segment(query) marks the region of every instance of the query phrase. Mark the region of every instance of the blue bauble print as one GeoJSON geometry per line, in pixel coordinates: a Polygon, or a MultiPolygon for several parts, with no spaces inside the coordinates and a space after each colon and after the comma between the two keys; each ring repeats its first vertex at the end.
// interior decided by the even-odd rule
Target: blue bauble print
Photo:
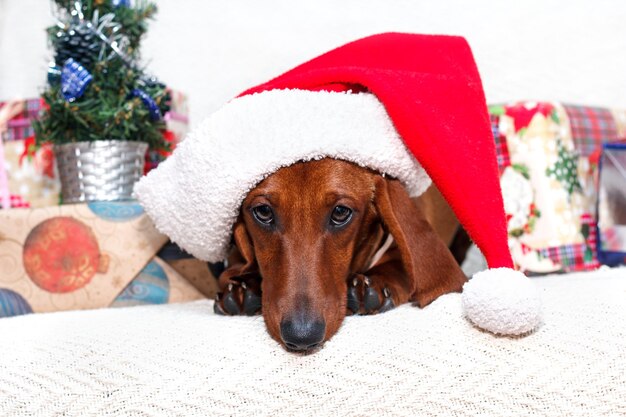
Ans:
{"type": "Polygon", "coordinates": [[[99,217],[106,220],[116,222],[123,222],[132,220],[142,215],[144,211],[141,205],[135,201],[121,201],[113,202],[99,201],[97,202],[91,202],[87,204],[90,210],[99,217]]]}
{"type": "Polygon", "coordinates": [[[115,307],[156,304],[163,304],[167,303],[169,296],[169,282],[166,274],[162,267],[158,265],[155,261],[151,261],[125,289],[114,301],[111,306],[115,307]]]}
{"type": "Polygon", "coordinates": [[[26,300],[19,294],[13,291],[8,289],[4,289],[0,288],[0,318],[4,317],[8,317],[32,313],[32,309],[26,300]]]}

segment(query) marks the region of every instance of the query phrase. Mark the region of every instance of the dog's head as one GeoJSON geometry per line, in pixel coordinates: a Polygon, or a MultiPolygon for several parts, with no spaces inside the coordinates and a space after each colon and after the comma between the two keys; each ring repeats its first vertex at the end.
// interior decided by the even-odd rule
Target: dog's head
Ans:
{"type": "Polygon", "coordinates": [[[398,247],[400,255],[399,266],[405,276],[411,299],[423,307],[443,293],[458,290],[458,280],[448,283],[447,275],[458,276],[458,267],[444,244],[436,235],[418,208],[410,199],[403,186],[397,181],[351,163],[330,159],[295,164],[279,170],[267,178],[249,193],[242,204],[240,217],[234,228],[234,240],[242,261],[228,271],[230,276],[258,273],[262,276],[262,311],[269,333],[286,347],[292,347],[291,338],[306,338],[309,348],[316,347],[336,333],[346,315],[347,281],[352,274],[365,273],[374,253],[378,250],[386,233],[391,233],[398,247]]]}

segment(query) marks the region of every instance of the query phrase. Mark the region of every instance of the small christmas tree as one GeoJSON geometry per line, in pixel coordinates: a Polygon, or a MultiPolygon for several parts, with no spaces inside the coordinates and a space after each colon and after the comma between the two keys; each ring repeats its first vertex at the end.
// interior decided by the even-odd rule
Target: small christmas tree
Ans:
{"type": "Polygon", "coordinates": [[[147,21],[155,15],[157,9],[153,3],[139,0],[132,7],[129,0],[53,0],[57,24],[47,29],[50,43],[54,50],[54,61],[50,65],[48,73],[48,87],[42,95],[47,107],[39,121],[34,126],[38,145],[47,142],[58,144],[87,141],[110,140],[127,140],[145,142],[154,150],[167,150],[167,144],[163,137],[164,125],[162,115],[169,110],[169,96],[164,85],[146,74],[139,66],[139,44],[147,28],[147,21]]]}

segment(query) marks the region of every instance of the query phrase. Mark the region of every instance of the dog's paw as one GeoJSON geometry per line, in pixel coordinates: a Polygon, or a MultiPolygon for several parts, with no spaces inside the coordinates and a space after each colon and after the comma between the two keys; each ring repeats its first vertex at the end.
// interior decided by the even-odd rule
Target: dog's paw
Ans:
{"type": "Polygon", "coordinates": [[[386,287],[379,285],[368,277],[360,274],[355,274],[348,280],[347,303],[348,314],[373,314],[382,313],[393,309],[395,305],[391,295],[391,291],[386,287]]]}
{"type": "Polygon", "coordinates": [[[261,294],[260,287],[255,283],[233,280],[226,285],[223,291],[218,292],[214,304],[214,312],[219,315],[242,315],[253,316],[261,313],[261,294]]]}

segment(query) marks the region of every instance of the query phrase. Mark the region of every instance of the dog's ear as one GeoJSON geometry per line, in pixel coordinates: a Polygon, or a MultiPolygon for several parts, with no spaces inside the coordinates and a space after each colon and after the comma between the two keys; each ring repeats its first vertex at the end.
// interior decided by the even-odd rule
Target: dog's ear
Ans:
{"type": "MultiPolygon", "coordinates": [[[[351,271],[358,273],[365,273],[371,262],[373,256],[381,246],[386,233],[383,228],[380,222],[375,221],[370,223],[357,240],[357,247],[351,263],[351,271]]],[[[375,214],[371,214],[374,218],[375,214]]],[[[372,213],[375,211],[372,208],[372,213]]]]}
{"type": "Polygon", "coordinates": [[[411,200],[403,185],[397,180],[379,177],[376,184],[375,203],[379,215],[385,228],[391,233],[399,249],[404,270],[412,284],[412,298],[420,307],[424,307],[443,294],[461,291],[463,285],[467,279],[446,246],[431,227],[423,213],[411,200]]]}
{"type": "Polygon", "coordinates": [[[236,277],[242,277],[247,274],[257,272],[257,267],[254,249],[246,228],[244,220],[240,217],[233,227],[233,238],[235,246],[233,252],[229,257],[229,267],[219,276],[220,280],[229,280],[236,277]]]}
{"type": "Polygon", "coordinates": [[[255,263],[255,257],[254,250],[243,219],[240,219],[235,225],[233,231],[233,236],[235,244],[240,254],[244,261],[243,269],[246,270],[252,268],[255,263]]]}

